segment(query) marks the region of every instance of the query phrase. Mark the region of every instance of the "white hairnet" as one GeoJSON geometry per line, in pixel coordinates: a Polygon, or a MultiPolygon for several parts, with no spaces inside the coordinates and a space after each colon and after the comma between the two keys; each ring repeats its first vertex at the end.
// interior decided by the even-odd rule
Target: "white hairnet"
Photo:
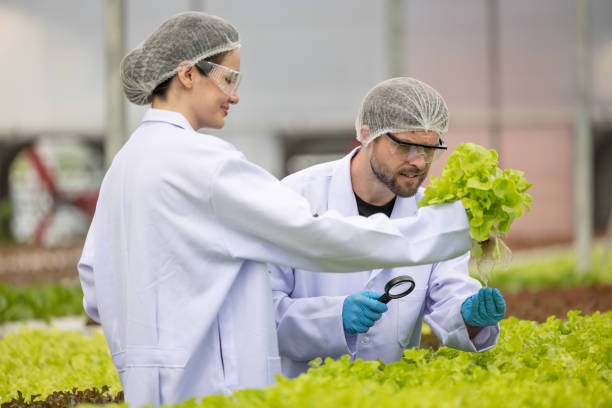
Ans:
{"type": "Polygon", "coordinates": [[[166,21],[137,47],[128,54],[121,62],[121,77],[124,91],[128,99],[135,104],[142,105],[150,103],[152,98],[152,92],[159,84],[175,75],[179,62],[187,60],[193,65],[203,59],[240,47],[238,31],[231,24],[219,17],[201,12],[186,12],[177,15],[166,21]]]}
{"type": "Polygon", "coordinates": [[[369,91],[362,102],[355,124],[358,139],[364,146],[377,137],[387,132],[398,133],[409,131],[434,131],[441,137],[447,132],[449,123],[449,114],[445,101],[437,91],[428,85],[416,79],[405,77],[398,77],[381,82],[369,91]],[[371,133],[361,140],[360,133],[362,125],[368,125],[371,133]]]}

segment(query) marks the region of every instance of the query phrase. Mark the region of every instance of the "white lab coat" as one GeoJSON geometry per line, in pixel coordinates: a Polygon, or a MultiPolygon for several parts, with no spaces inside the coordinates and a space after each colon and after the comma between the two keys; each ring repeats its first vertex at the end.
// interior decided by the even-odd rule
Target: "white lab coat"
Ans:
{"type": "MultiPolygon", "coordinates": [[[[469,251],[451,260],[427,265],[389,269],[378,269],[350,274],[322,274],[284,266],[270,265],[273,294],[283,372],[284,376],[293,377],[307,371],[309,361],[319,356],[337,358],[346,353],[353,359],[375,360],[379,358],[386,363],[399,361],[405,348],[419,347],[423,318],[446,346],[467,351],[483,351],[495,346],[499,335],[499,326],[485,327],[471,342],[460,312],[461,303],[481,287],[478,281],[468,276],[469,251]],[[345,335],[341,316],[344,299],[349,295],[365,290],[383,292],[385,284],[398,275],[408,275],[414,278],[416,285],[414,291],[404,298],[392,300],[388,303],[388,309],[366,334],[345,335]]],[[[358,211],[350,176],[350,161],[358,148],[344,158],[312,167],[289,176],[282,182],[308,199],[313,210],[320,214],[332,209],[346,216],[357,215],[358,211]]],[[[409,217],[417,211],[417,201],[425,191],[421,187],[414,197],[396,199],[391,218],[409,217]]],[[[435,235],[437,227],[433,226],[417,234],[435,235]]]]}
{"type": "Polygon", "coordinates": [[[467,217],[460,202],[424,209],[415,217],[391,221],[385,216],[344,218],[333,212],[314,218],[307,201],[260,168],[246,160],[232,145],[213,136],[196,133],[182,114],[150,108],[142,122],[115,158],[102,183],[96,210],[78,267],[84,295],[84,307],[89,316],[101,323],[128,402],[133,406],[144,404],[174,404],[191,397],[269,385],[280,367],[269,276],[265,261],[313,270],[346,271],[375,267],[420,264],[455,257],[470,246],[467,217]],[[436,234],[415,234],[434,223],[436,234]]]}

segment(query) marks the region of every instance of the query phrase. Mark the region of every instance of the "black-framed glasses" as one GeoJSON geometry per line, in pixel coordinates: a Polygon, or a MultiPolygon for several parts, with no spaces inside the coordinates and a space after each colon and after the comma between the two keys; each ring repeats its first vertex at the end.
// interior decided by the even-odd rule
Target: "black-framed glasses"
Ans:
{"type": "Polygon", "coordinates": [[[390,146],[390,150],[391,154],[401,156],[410,161],[422,155],[425,159],[425,163],[429,164],[438,159],[447,148],[443,140],[439,138],[439,145],[428,145],[402,141],[389,132],[386,132],[386,136],[394,142],[390,146]]]}

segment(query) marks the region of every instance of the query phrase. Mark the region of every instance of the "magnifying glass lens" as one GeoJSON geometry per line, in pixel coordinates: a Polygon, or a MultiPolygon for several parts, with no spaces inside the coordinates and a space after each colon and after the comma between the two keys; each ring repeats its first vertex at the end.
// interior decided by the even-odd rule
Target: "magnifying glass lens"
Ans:
{"type": "Polygon", "coordinates": [[[397,296],[403,293],[411,288],[414,284],[411,282],[403,281],[405,282],[399,282],[392,287],[388,292],[389,294],[393,296],[397,296]]]}
{"type": "Polygon", "coordinates": [[[378,300],[383,303],[388,303],[391,299],[395,299],[403,297],[414,291],[415,283],[411,276],[403,275],[402,276],[398,276],[390,280],[385,286],[385,292],[378,300]]]}

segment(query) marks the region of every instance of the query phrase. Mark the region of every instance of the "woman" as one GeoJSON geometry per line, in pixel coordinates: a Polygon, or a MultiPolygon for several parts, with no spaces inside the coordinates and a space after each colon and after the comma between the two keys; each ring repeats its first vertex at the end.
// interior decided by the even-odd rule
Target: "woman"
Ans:
{"type": "Polygon", "coordinates": [[[344,218],[333,212],[317,215],[305,199],[285,188],[274,177],[245,159],[232,145],[213,136],[195,132],[201,128],[222,128],[230,107],[239,101],[236,91],[240,78],[239,36],[235,28],[222,19],[204,13],[188,12],[170,18],[124,59],[121,68],[124,90],[129,100],[137,104],[152,104],[144,119],[115,158],[102,183],[97,207],[78,267],[84,294],[84,306],[89,316],[101,323],[128,401],[131,405],[176,403],[192,397],[269,384],[280,369],[269,280],[264,261],[306,269],[341,272],[435,262],[460,255],[470,248],[467,217],[460,203],[422,209],[416,216],[392,221],[383,216],[344,218]]]}

